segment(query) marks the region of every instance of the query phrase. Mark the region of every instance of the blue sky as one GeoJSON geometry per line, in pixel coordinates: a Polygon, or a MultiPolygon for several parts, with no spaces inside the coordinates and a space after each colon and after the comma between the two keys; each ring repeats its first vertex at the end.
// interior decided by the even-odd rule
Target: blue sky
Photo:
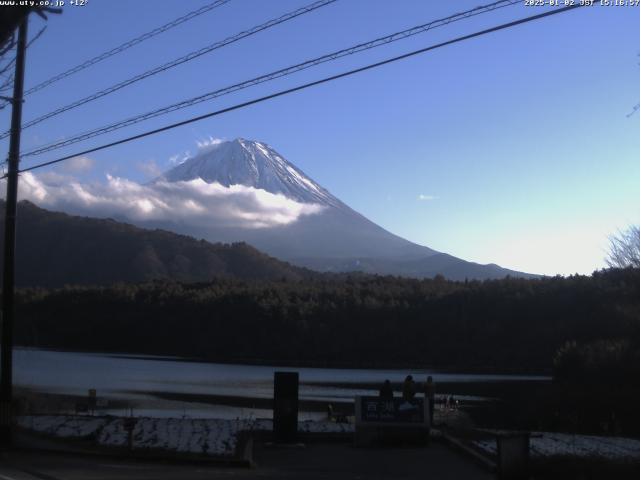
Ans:
{"type": "MultiPolygon", "coordinates": [[[[626,116],[640,100],[640,6],[583,8],[451,46],[358,75],[90,155],[92,168],[73,172],[83,181],[102,181],[107,173],[144,183],[155,170],[169,169],[171,158],[198,151],[196,143],[209,137],[229,139],[240,137],[264,141],[353,208],[399,236],[464,259],[542,274],[588,273],[603,267],[608,235],[632,223],[640,223],[640,115],[626,116]]],[[[475,7],[482,1],[425,1],[343,0],[241,41],[24,131],[23,150],[275,70],[313,57],[475,7]]],[[[26,98],[24,110],[25,121],[179,56],[307,4],[299,0],[234,0],[223,6],[26,98]]],[[[50,17],[45,34],[29,49],[25,84],[28,88],[91,57],[203,5],[208,1],[150,1],[90,0],[85,7],[65,7],[63,15],[50,17]]],[[[525,7],[524,3],[463,21],[209,102],[23,162],[27,166],[223,107],[524,16],[544,12],[544,7],[525,7]]],[[[45,24],[35,16],[30,23],[31,36],[45,24]]],[[[1,112],[4,129],[9,127],[7,108],[1,112]]]]}

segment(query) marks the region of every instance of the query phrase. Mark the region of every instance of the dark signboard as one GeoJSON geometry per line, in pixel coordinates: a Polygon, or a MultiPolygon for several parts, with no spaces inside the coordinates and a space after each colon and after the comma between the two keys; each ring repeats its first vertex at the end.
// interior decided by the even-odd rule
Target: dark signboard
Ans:
{"type": "Polygon", "coordinates": [[[359,397],[360,403],[360,421],[365,422],[413,423],[424,423],[425,419],[424,398],[415,398],[411,400],[406,400],[399,398],[384,400],[377,397],[359,397]]]}
{"type": "Polygon", "coordinates": [[[274,377],[273,424],[273,430],[276,442],[281,443],[292,443],[296,441],[298,422],[298,400],[299,378],[297,372],[275,372],[274,377]]]}

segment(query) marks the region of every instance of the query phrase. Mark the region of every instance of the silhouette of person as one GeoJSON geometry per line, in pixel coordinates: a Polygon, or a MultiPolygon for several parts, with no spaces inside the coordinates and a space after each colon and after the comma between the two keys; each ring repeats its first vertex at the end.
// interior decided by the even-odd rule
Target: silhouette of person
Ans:
{"type": "Polygon", "coordinates": [[[390,382],[387,378],[387,380],[385,380],[379,391],[379,395],[382,400],[392,400],[394,395],[393,394],[393,390],[390,382]]]}
{"type": "Polygon", "coordinates": [[[415,396],[416,390],[412,375],[408,375],[405,379],[403,383],[402,390],[402,398],[405,400],[412,400],[415,396]]]}

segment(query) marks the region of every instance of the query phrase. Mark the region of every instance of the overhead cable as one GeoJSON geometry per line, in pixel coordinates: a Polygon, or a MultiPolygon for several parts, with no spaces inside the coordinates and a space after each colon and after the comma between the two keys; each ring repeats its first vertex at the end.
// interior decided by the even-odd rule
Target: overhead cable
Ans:
{"type": "Polygon", "coordinates": [[[141,114],[85,132],[69,138],[38,147],[23,154],[22,158],[37,155],[54,150],[120,129],[162,115],[223,96],[250,87],[286,76],[321,64],[397,41],[442,26],[501,8],[519,3],[521,0],[501,0],[488,5],[481,6],[420,25],[328,54],[229,86],[141,114]]]}
{"type": "MultiPolygon", "coordinates": [[[[135,83],[195,59],[201,56],[267,29],[295,18],[301,15],[308,13],[337,1],[338,0],[319,0],[311,4],[293,11],[247,30],[207,46],[147,71],[99,91],[65,106],[59,108],[27,122],[22,125],[23,130],[58,115],[103,97],[135,83]]],[[[0,135],[0,139],[7,137],[11,131],[6,131],[0,135]]]]}
{"type": "Polygon", "coordinates": [[[202,7],[141,35],[73,67],[40,83],[25,91],[24,96],[29,95],[63,79],[68,77],[117,54],[121,53],[134,46],[201,15],[210,11],[227,3],[232,0],[217,0],[202,7]]]}
{"type": "MultiPolygon", "coordinates": [[[[62,162],[78,156],[84,155],[136,140],[209,118],[233,111],[312,87],[376,68],[434,50],[439,48],[526,23],[582,7],[582,4],[575,4],[566,7],[558,8],[479,31],[420,49],[404,54],[348,71],[294,87],[202,115],[194,117],[162,127],[95,147],[56,159],[31,166],[20,170],[20,172],[26,172],[62,162]]],[[[0,178],[6,178],[6,175],[0,178]]]]}

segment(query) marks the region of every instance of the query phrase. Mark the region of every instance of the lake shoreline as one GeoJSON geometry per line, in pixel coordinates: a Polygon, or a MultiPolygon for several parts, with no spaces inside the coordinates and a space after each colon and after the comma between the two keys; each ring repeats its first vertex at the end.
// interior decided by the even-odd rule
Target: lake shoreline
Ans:
{"type": "MultiPolygon", "coordinates": [[[[95,390],[103,408],[96,409],[106,414],[120,414],[131,409],[154,416],[204,415],[209,418],[234,418],[250,414],[271,416],[274,374],[280,367],[232,364],[197,363],[156,357],[70,352],[36,349],[15,349],[15,371],[16,399],[20,389],[25,392],[26,406],[30,413],[47,413],[84,411],[88,405],[88,390],[95,390]]],[[[390,380],[396,397],[401,397],[403,379],[409,373],[413,375],[418,395],[422,397],[427,376],[433,376],[436,386],[436,402],[439,406],[452,396],[461,410],[467,409],[477,424],[489,426],[500,424],[508,417],[515,419],[538,398],[548,397],[553,383],[549,377],[505,375],[451,374],[433,371],[295,368],[299,375],[299,408],[302,415],[325,416],[330,403],[339,413],[351,414],[355,396],[376,396],[385,380],[390,380]]]]}
{"type": "Polygon", "coordinates": [[[16,349],[27,350],[98,355],[110,356],[127,359],[140,359],[189,363],[219,364],[253,366],[270,366],[282,368],[302,368],[370,370],[405,370],[409,373],[415,371],[427,371],[439,374],[506,375],[540,377],[551,377],[551,370],[539,369],[498,368],[485,366],[444,366],[414,365],[402,363],[384,362],[366,362],[356,363],[325,361],[304,361],[290,362],[278,360],[247,358],[187,357],[174,356],[161,353],[135,352],[105,351],[68,349],[57,347],[38,347],[30,345],[15,345],[16,349]]]}

